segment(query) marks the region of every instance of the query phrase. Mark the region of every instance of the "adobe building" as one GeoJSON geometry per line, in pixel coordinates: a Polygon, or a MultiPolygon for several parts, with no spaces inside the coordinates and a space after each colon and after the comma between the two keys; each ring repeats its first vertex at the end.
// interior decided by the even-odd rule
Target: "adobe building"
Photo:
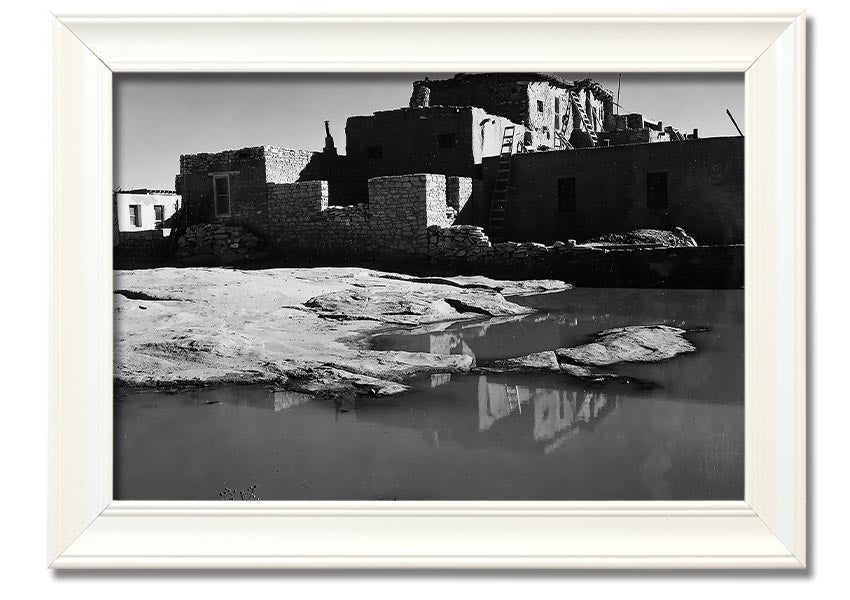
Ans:
{"type": "Polygon", "coordinates": [[[131,232],[148,231],[166,228],[165,224],[179,208],[181,199],[174,191],[166,190],[137,189],[127,190],[119,189],[113,192],[113,200],[115,207],[115,217],[117,221],[117,228],[119,232],[131,232]]]}
{"type": "Polygon", "coordinates": [[[541,245],[639,229],[684,227],[702,246],[743,243],[743,137],[700,139],[696,130],[689,134],[638,113],[620,114],[612,93],[593,80],[570,81],[545,73],[498,73],[494,74],[462,74],[440,81],[415,81],[408,107],[348,118],[344,155],[339,155],[325,123],[325,148],[320,152],[265,146],[181,156],[176,186],[183,199],[185,224],[217,222],[247,227],[278,245],[357,251],[388,245],[386,251],[409,249],[409,254],[434,256],[430,244],[444,245],[456,256],[487,260],[520,251],[503,243],[533,244],[520,252],[544,253],[541,245]],[[457,226],[483,228],[483,232],[450,229],[457,226]],[[458,242],[475,250],[456,250],[458,242]]]}
{"type": "MultiPolygon", "coordinates": [[[[626,144],[560,151],[519,154],[512,157],[510,177],[506,194],[508,210],[504,236],[511,240],[530,240],[545,243],[568,239],[586,240],[612,233],[623,233],[643,228],[669,230],[682,226],[701,245],[741,244],[744,240],[744,137],[719,137],[657,143],[626,144]]],[[[468,207],[467,213],[473,223],[486,224],[498,165],[496,159],[485,161],[485,184],[481,192],[468,207]]]]}

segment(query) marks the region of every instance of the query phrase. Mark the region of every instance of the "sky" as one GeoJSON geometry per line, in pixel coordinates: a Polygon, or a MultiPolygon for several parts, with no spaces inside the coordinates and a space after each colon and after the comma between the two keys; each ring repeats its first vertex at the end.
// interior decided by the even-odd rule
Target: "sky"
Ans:
{"type": "MultiPolygon", "coordinates": [[[[174,189],[174,178],[179,169],[179,155],[265,145],[321,151],[324,143],[324,120],[329,120],[336,146],[342,154],[345,148],[345,118],[408,105],[413,81],[425,77],[440,79],[453,75],[436,73],[324,74],[115,74],[113,84],[114,186],[124,188],[174,189]]],[[[687,132],[699,127],[701,137],[738,135],[725,111],[728,107],[743,130],[744,126],[744,74],[671,74],[623,73],[620,85],[621,112],[638,112],[687,132]]],[[[569,79],[593,78],[617,94],[618,74],[562,74],[569,79]]]]}

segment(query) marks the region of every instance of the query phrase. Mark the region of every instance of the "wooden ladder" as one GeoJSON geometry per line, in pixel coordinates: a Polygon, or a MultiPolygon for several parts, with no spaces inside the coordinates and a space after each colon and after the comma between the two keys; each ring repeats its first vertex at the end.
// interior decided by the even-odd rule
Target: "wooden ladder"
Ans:
{"type": "Polygon", "coordinates": [[[554,131],[554,148],[559,150],[568,149],[574,149],[570,143],[564,133],[560,131],[554,131]]]}
{"type": "Polygon", "coordinates": [[[518,386],[514,385],[513,386],[506,384],[505,387],[509,411],[512,413],[515,412],[521,414],[521,404],[519,398],[518,386]]]}
{"type": "Polygon", "coordinates": [[[598,138],[592,124],[589,119],[587,114],[579,99],[578,94],[574,91],[570,91],[569,93],[571,101],[575,105],[585,129],[590,136],[593,146],[596,146],[598,142],[598,138]]]}
{"type": "Polygon", "coordinates": [[[507,204],[507,195],[510,176],[515,126],[509,124],[504,130],[497,171],[490,205],[488,235],[492,241],[497,242],[504,241],[505,235],[505,220],[507,204]]]}

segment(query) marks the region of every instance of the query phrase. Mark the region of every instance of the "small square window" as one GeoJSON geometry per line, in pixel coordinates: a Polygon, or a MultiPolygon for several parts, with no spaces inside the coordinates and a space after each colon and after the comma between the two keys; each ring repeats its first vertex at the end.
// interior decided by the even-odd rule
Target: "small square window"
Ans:
{"type": "Polygon", "coordinates": [[[666,210],[668,206],[667,181],[667,172],[658,172],[654,173],[647,173],[647,208],[655,210],[666,210]]]}
{"type": "Polygon", "coordinates": [[[367,154],[368,158],[373,159],[378,159],[382,158],[383,154],[383,147],[379,145],[367,146],[367,154]]]}
{"type": "Polygon", "coordinates": [[[563,213],[576,212],[576,182],[575,177],[570,177],[566,178],[559,178],[557,184],[558,213],[563,213]]]}
{"type": "Polygon", "coordinates": [[[457,135],[454,133],[445,133],[443,134],[438,134],[437,137],[438,147],[448,149],[456,147],[457,143],[457,135]]]}
{"type": "Polygon", "coordinates": [[[537,109],[539,113],[543,113],[544,111],[544,103],[542,100],[538,100],[537,103],[537,109]]]}
{"type": "Polygon", "coordinates": [[[155,227],[160,228],[162,227],[164,220],[164,205],[154,205],[155,221],[155,227]]]}
{"type": "Polygon", "coordinates": [[[130,225],[134,227],[141,227],[142,223],[141,218],[141,205],[133,204],[134,205],[129,205],[130,225]]]}

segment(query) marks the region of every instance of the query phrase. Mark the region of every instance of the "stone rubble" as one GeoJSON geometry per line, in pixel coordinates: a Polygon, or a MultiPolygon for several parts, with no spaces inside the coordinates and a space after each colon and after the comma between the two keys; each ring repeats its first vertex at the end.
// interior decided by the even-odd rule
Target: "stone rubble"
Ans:
{"type": "Polygon", "coordinates": [[[183,235],[177,241],[178,249],[176,253],[176,258],[184,258],[200,256],[214,256],[219,258],[228,259],[251,258],[262,246],[262,241],[258,236],[241,226],[226,225],[213,223],[205,223],[188,227],[183,235]]]}

